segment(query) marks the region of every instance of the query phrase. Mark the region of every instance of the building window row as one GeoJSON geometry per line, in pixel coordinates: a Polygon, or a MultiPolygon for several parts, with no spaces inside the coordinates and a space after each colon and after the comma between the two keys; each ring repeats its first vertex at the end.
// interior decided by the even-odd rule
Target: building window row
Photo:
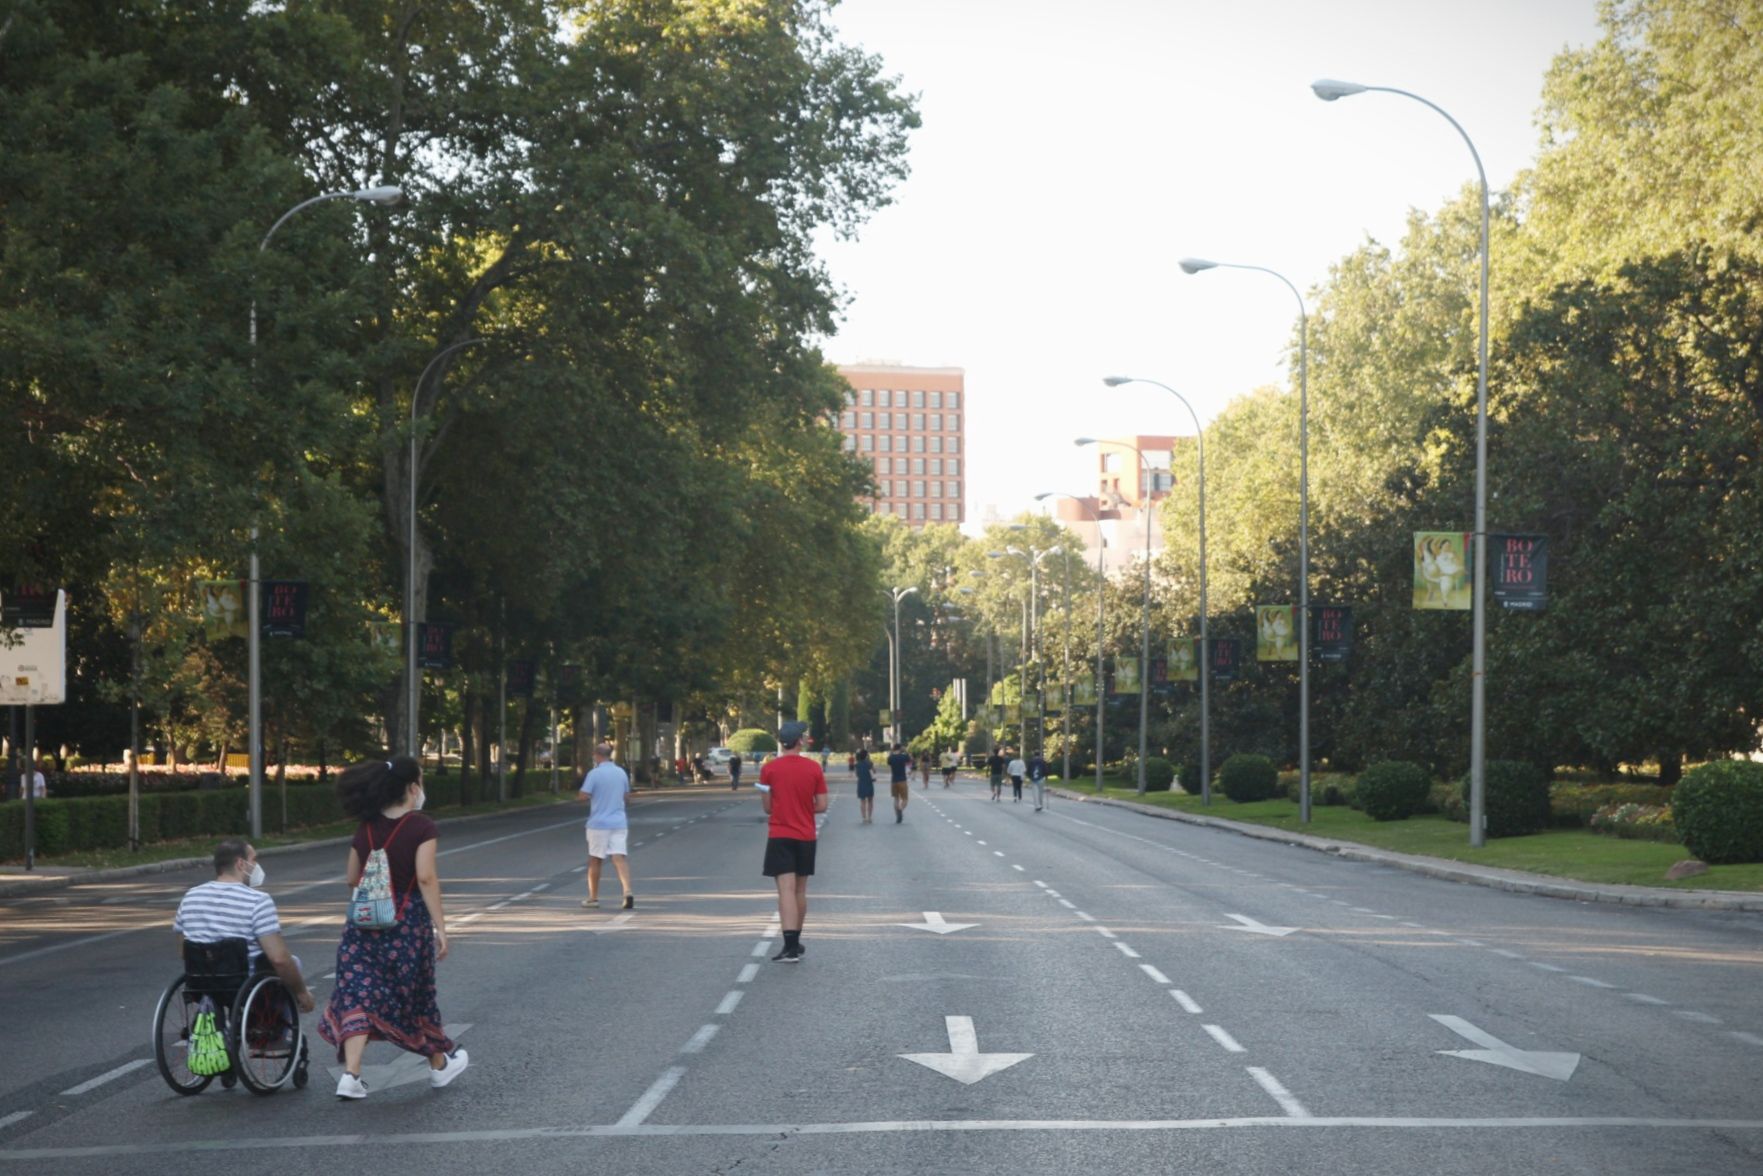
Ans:
{"type": "MultiPolygon", "coordinates": [[[[889,408],[936,409],[960,409],[960,393],[955,391],[948,392],[915,390],[860,389],[855,394],[855,403],[862,407],[889,408]]],[[[848,394],[846,404],[854,402],[848,394]]]]}
{"type": "Polygon", "coordinates": [[[961,522],[961,507],[959,503],[923,502],[904,502],[892,503],[882,502],[877,505],[877,514],[891,514],[904,519],[909,518],[916,521],[940,521],[961,522]]]}
{"type": "MultiPolygon", "coordinates": [[[[907,453],[958,454],[960,450],[960,439],[933,434],[928,437],[921,435],[900,435],[859,433],[856,438],[856,449],[863,453],[907,453]]],[[[851,449],[851,437],[847,434],[846,449],[851,449]]]]}
{"type": "Polygon", "coordinates": [[[882,498],[957,498],[961,497],[960,483],[956,481],[934,481],[882,478],[877,481],[877,497],[882,498]]]}
{"type": "Polygon", "coordinates": [[[924,413],[884,412],[877,413],[847,410],[840,415],[840,426],[845,429],[876,429],[881,431],[908,430],[919,432],[958,432],[962,429],[959,414],[924,413]]]}

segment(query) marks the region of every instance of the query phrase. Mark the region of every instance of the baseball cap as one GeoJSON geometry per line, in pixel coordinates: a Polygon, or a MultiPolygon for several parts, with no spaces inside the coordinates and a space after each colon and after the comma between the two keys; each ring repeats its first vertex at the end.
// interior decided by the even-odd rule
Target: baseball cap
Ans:
{"type": "Polygon", "coordinates": [[[779,730],[779,743],[786,748],[798,745],[807,733],[809,729],[809,723],[791,720],[781,724],[779,730]]]}

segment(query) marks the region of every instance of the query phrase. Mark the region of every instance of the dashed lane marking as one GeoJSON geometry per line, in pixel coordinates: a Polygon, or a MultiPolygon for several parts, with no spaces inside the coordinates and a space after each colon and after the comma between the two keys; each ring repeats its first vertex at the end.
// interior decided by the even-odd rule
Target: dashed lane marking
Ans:
{"type": "Polygon", "coordinates": [[[760,969],[758,964],[753,963],[749,963],[743,966],[737,978],[737,983],[749,983],[756,977],[760,969]]]}
{"type": "Polygon", "coordinates": [[[738,1005],[743,996],[743,992],[738,990],[727,993],[716,1009],[716,1015],[723,1016],[731,1014],[738,1005]]]}
{"type": "Polygon", "coordinates": [[[1310,1115],[1306,1108],[1275,1078],[1265,1068],[1255,1067],[1246,1067],[1249,1074],[1291,1117],[1298,1119],[1309,1119],[1310,1115]]]}
{"type": "Polygon", "coordinates": [[[1203,1010],[1185,991],[1178,989],[1171,989],[1170,994],[1185,1011],[1191,1014],[1201,1014],[1203,1010]]]}
{"type": "Polygon", "coordinates": [[[1146,963],[1141,963],[1139,968],[1156,983],[1160,985],[1168,985],[1170,982],[1169,978],[1154,966],[1146,963]]]}
{"type": "Polygon", "coordinates": [[[1245,1048],[1236,1041],[1225,1029],[1215,1024],[1203,1024],[1202,1028],[1221,1046],[1228,1052],[1237,1053],[1246,1052],[1245,1048]]]}
{"type": "Polygon", "coordinates": [[[1123,954],[1132,959],[1137,959],[1141,958],[1139,953],[1125,943],[1117,940],[1112,944],[1123,954]]]}

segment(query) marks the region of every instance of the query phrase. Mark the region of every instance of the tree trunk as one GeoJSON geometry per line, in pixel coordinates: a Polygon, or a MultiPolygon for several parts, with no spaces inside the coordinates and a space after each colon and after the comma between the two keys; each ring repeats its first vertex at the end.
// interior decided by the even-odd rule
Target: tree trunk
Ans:
{"type": "Polygon", "coordinates": [[[468,681],[462,696],[462,715],[461,730],[462,742],[460,760],[460,803],[465,806],[472,802],[473,792],[472,785],[474,742],[474,724],[477,708],[477,698],[468,681]]]}
{"type": "Polygon", "coordinates": [[[478,733],[477,747],[480,779],[484,782],[486,799],[500,799],[494,785],[495,778],[492,771],[491,751],[495,732],[492,710],[491,696],[487,693],[480,701],[478,712],[478,733]]]}
{"type": "Polygon", "coordinates": [[[1672,753],[1662,753],[1659,757],[1660,768],[1658,781],[1661,787],[1673,787],[1683,776],[1683,758],[1681,753],[1672,753]]]}
{"type": "Polygon", "coordinates": [[[518,748],[515,773],[511,789],[511,795],[517,798],[524,795],[524,778],[531,755],[535,709],[532,698],[523,699],[521,722],[517,739],[518,748]]]}

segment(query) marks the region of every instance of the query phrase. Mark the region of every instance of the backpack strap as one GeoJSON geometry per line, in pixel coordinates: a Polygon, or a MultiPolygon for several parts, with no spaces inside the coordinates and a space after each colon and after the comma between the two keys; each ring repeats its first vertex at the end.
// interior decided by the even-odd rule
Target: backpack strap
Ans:
{"type": "MultiPolygon", "coordinates": [[[[413,871],[413,877],[403,896],[397,900],[395,908],[396,917],[401,923],[404,909],[418,882],[413,871]]],[[[388,849],[404,823],[413,813],[407,812],[395,823],[384,844],[378,848],[382,850],[388,849]]],[[[373,845],[371,821],[364,823],[371,854],[376,849],[373,845]]]]}

